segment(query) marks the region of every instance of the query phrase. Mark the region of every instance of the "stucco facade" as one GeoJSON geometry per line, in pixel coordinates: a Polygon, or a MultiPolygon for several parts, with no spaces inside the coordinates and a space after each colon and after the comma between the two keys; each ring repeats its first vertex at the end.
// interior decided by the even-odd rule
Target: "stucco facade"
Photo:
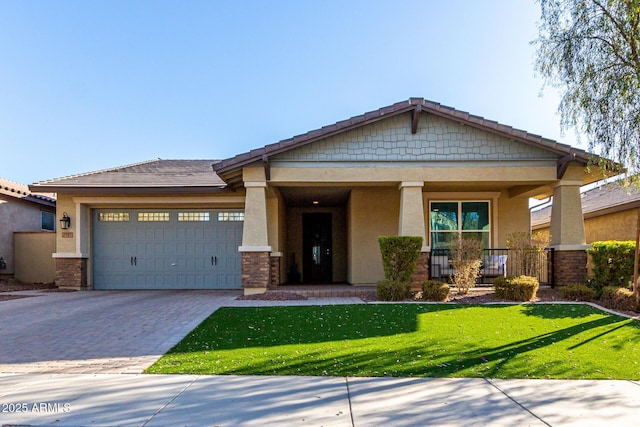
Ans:
{"type": "MultiPolygon", "coordinates": [[[[14,232],[38,232],[43,230],[43,212],[47,215],[55,215],[55,198],[50,195],[32,194],[27,186],[0,178],[0,256],[6,261],[6,268],[0,270],[0,274],[11,275],[15,273],[15,267],[16,259],[14,237],[14,232]]],[[[56,224],[51,224],[53,228],[56,224]]]]}
{"type": "Polygon", "coordinates": [[[268,287],[295,281],[306,283],[349,283],[356,286],[373,284],[384,277],[377,237],[385,235],[412,235],[424,238],[421,261],[425,263],[435,239],[448,238],[454,233],[471,232],[482,236],[489,248],[504,247],[509,233],[530,230],[528,198],[556,195],[554,225],[559,230],[554,244],[558,251],[585,251],[579,186],[597,179],[584,171],[589,153],[418,98],[414,98],[222,161],[157,161],[36,184],[33,188],[54,189],[60,193],[58,212],[72,213],[72,227],[64,234],[58,232],[56,258],[67,264],[76,259],[76,270],[86,269],[86,288],[92,288],[92,247],[92,212],[105,208],[129,207],[155,209],[178,207],[196,209],[232,207],[243,211],[242,237],[237,249],[242,255],[242,286],[246,293],[264,292],[268,287]],[[432,229],[442,206],[460,210],[452,218],[473,207],[481,210],[470,223],[456,222],[458,229],[432,229]],[[184,178],[180,170],[190,168],[193,178],[184,178]],[[175,171],[174,182],[167,170],[175,171]]]}
{"type": "MultiPolygon", "coordinates": [[[[584,220],[584,227],[585,241],[589,244],[597,241],[614,240],[635,240],[638,214],[640,207],[640,190],[632,187],[626,188],[616,183],[610,183],[587,190],[581,194],[581,202],[584,220]]],[[[548,237],[552,234],[550,225],[551,219],[551,208],[547,207],[532,213],[532,229],[548,237]]]]}

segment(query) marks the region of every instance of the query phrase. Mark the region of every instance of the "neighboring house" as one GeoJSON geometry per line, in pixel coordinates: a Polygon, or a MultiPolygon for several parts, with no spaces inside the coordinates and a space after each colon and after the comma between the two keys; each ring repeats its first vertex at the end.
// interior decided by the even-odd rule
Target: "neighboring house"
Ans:
{"type": "MultiPolygon", "coordinates": [[[[625,188],[617,183],[607,183],[581,193],[582,211],[584,219],[585,237],[586,243],[609,240],[636,240],[638,213],[640,206],[640,190],[632,186],[625,188]]],[[[551,213],[551,205],[531,212],[532,230],[548,235],[550,231],[551,213]]]]}
{"type": "Polygon", "coordinates": [[[580,187],[599,178],[584,172],[590,153],[419,98],[413,98],[224,160],[157,160],[32,184],[31,190],[58,192],[58,216],[66,211],[72,219],[69,230],[58,230],[56,259],[58,285],[80,289],[159,289],[244,288],[245,294],[263,292],[270,286],[287,282],[373,284],[384,277],[377,238],[382,235],[412,235],[424,237],[424,244],[416,281],[428,277],[427,259],[431,248],[441,247],[460,232],[477,235],[488,248],[504,247],[509,233],[530,230],[529,197],[545,198],[554,195],[553,242],[556,265],[556,283],[576,282],[586,264],[585,243],[580,206],[580,187]]]}
{"type": "MultiPolygon", "coordinates": [[[[27,262],[34,251],[17,261],[15,254],[15,233],[52,232],[56,229],[56,200],[54,194],[32,193],[27,186],[0,177],[0,255],[6,264],[5,268],[0,270],[0,274],[13,275],[16,271],[16,263],[27,262]]],[[[51,250],[46,256],[47,261],[51,264],[51,273],[43,272],[38,277],[52,277],[54,268],[51,259],[51,250]]],[[[19,251],[24,254],[29,251],[19,251]]],[[[38,248],[34,248],[36,253],[38,248]]],[[[36,255],[39,259],[41,256],[36,255]]]]}

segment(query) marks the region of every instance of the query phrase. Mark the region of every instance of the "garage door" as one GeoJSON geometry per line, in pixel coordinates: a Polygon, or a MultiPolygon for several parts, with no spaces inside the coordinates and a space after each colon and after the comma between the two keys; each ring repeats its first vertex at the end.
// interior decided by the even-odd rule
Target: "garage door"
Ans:
{"type": "Polygon", "coordinates": [[[242,240],[243,211],[234,210],[134,210],[100,209],[93,211],[93,275],[94,289],[241,289],[241,256],[238,250],[242,240]]]}

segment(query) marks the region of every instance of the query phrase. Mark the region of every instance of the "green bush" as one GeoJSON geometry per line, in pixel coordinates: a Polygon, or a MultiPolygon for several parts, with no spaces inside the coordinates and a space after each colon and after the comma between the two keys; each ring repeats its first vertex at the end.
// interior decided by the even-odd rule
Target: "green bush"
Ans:
{"type": "Polygon", "coordinates": [[[450,288],[448,284],[435,280],[429,280],[422,283],[422,299],[428,301],[438,301],[440,302],[448,300],[450,291],[450,288]]]}
{"type": "Polygon", "coordinates": [[[377,282],[376,296],[378,301],[401,301],[410,297],[411,295],[410,286],[408,282],[395,281],[389,280],[385,280],[377,282]]]}
{"type": "Polygon", "coordinates": [[[600,301],[603,306],[616,310],[623,310],[634,311],[638,309],[638,302],[632,290],[614,286],[605,286],[602,290],[600,301]]]}
{"type": "Polygon", "coordinates": [[[451,255],[450,264],[455,268],[454,273],[451,277],[452,282],[455,284],[460,294],[467,294],[470,288],[474,287],[481,268],[482,241],[474,237],[458,235],[457,238],[452,240],[450,244],[450,249],[451,255]]]}
{"type": "Polygon", "coordinates": [[[635,247],[635,241],[602,241],[592,243],[592,247],[586,251],[591,257],[593,268],[593,277],[590,281],[590,284],[596,292],[597,297],[601,295],[602,289],[606,286],[628,287],[628,283],[633,279],[633,274],[635,247]]]}
{"type": "Polygon", "coordinates": [[[595,291],[591,288],[584,284],[578,283],[570,284],[565,287],[561,288],[561,293],[563,298],[570,301],[592,301],[595,297],[595,291]]]}
{"type": "Polygon", "coordinates": [[[422,246],[422,237],[408,236],[384,236],[378,238],[381,252],[385,279],[386,281],[405,282],[409,282],[415,270],[422,246]]]}
{"type": "Polygon", "coordinates": [[[534,277],[528,276],[510,276],[506,277],[499,277],[494,280],[494,288],[496,298],[512,301],[530,301],[535,297],[539,284],[538,280],[534,277]]]}

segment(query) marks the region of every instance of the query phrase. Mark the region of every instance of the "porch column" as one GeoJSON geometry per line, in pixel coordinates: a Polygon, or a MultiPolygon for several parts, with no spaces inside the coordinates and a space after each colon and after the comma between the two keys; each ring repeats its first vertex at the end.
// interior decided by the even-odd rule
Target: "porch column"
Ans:
{"type": "Polygon", "coordinates": [[[586,243],[580,191],[581,181],[562,180],[554,186],[550,230],[551,238],[550,245],[554,250],[554,282],[558,285],[565,285],[573,283],[584,283],[587,272],[587,256],[586,249],[590,247],[586,243]]]}
{"type": "Polygon", "coordinates": [[[428,279],[428,250],[426,236],[423,198],[422,189],[425,183],[421,182],[403,182],[398,186],[401,192],[400,209],[399,228],[398,235],[403,236],[417,236],[422,237],[422,247],[421,252],[416,269],[412,277],[412,287],[420,289],[422,282],[428,279]]]}
{"type": "Polygon", "coordinates": [[[242,255],[242,285],[246,295],[266,292],[270,282],[270,258],[271,248],[268,241],[268,231],[266,193],[267,182],[245,182],[246,194],[242,245],[238,248],[242,255]]]}

